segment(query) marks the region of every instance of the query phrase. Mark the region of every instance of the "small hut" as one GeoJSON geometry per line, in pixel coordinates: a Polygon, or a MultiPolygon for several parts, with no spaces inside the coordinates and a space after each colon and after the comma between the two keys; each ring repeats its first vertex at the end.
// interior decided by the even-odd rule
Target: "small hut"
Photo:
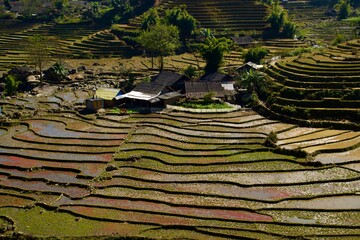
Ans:
{"type": "Polygon", "coordinates": [[[105,108],[115,107],[116,105],[116,97],[123,95],[120,89],[108,88],[99,88],[95,93],[94,97],[86,100],[86,109],[93,112],[97,111],[98,109],[105,108]]]}

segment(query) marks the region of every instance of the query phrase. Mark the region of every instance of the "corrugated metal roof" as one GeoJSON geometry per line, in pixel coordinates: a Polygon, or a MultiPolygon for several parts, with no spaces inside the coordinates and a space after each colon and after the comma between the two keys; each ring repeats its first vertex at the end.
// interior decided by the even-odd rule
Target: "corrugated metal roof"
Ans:
{"type": "Polygon", "coordinates": [[[127,98],[142,100],[146,100],[147,101],[153,98],[155,98],[159,96],[165,87],[164,85],[155,83],[153,82],[141,82],[130,92],[121,96],[115,98],[118,100],[118,99],[127,98]]]}
{"type": "Polygon", "coordinates": [[[100,88],[96,90],[95,97],[97,98],[101,98],[105,100],[111,100],[118,96],[122,95],[120,89],[110,88],[100,88]]]}

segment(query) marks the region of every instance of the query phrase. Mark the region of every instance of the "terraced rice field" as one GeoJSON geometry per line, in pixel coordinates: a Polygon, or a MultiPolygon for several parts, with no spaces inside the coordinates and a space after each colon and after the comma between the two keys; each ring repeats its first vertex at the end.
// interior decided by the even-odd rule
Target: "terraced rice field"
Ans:
{"type": "Polygon", "coordinates": [[[280,93],[269,106],[273,111],[294,117],[328,120],[329,119],[338,119],[346,121],[351,121],[357,124],[360,114],[360,97],[359,93],[360,81],[360,57],[359,53],[360,49],[360,44],[359,40],[353,40],[319,52],[311,54],[305,54],[277,62],[267,69],[266,72],[272,79],[275,88],[279,89],[280,93]]]}
{"type": "Polygon", "coordinates": [[[174,0],[175,1],[167,0],[160,0],[160,6],[165,9],[171,8],[178,5],[186,4],[188,12],[199,21],[200,27],[205,28],[209,28],[221,32],[225,30],[236,32],[243,30],[255,30],[262,31],[266,24],[263,19],[266,14],[266,7],[252,0],[237,0],[215,1],[210,0],[202,1],[174,0]]]}
{"type": "Polygon", "coordinates": [[[5,71],[15,65],[20,65],[28,63],[27,47],[26,42],[29,37],[38,34],[55,38],[57,43],[52,52],[53,56],[56,58],[92,58],[115,57],[128,57],[139,53],[112,34],[109,29],[99,26],[93,26],[85,24],[68,24],[42,23],[25,24],[17,22],[9,22],[0,34],[0,72],[5,71]]]}
{"type": "MultiPolygon", "coordinates": [[[[306,159],[278,153],[271,148],[264,146],[263,142],[270,132],[276,132],[279,138],[278,145],[286,150],[298,145],[306,150],[310,147],[326,148],[324,142],[330,139],[334,143],[355,139],[360,133],[322,129],[308,129],[267,119],[250,110],[219,114],[215,113],[199,114],[168,112],[149,114],[83,116],[71,111],[54,113],[45,110],[34,117],[29,118],[25,116],[14,124],[0,128],[0,212],[1,236],[9,236],[14,233],[27,236],[55,236],[59,237],[112,236],[145,237],[157,239],[191,238],[196,239],[282,239],[302,237],[317,238],[360,237],[359,199],[358,195],[360,176],[359,157],[336,162],[316,159],[306,159]],[[310,161],[321,161],[323,165],[317,167],[310,161]]],[[[327,148],[337,154],[343,154],[339,149],[327,148]]],[[[360,149],[355,147],[350,151],[344,154],[360,149]]]]}

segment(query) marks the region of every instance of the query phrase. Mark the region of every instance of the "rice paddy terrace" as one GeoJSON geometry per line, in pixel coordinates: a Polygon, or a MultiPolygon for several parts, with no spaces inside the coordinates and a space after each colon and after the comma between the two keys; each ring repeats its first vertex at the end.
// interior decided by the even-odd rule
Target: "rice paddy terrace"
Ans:
{"type": "Polygon", "coordinates": [[[270,108],[275,112],[298,118],[309,119],[332,120],[336,119],[355,123],[353,124],[358,124],[360,109],[360,97],[359,93],[360,83],[360,40],[354,40],[311,54],[306,54],[276,62],[266,72],[273,80],[275,88],[279,90],[279,95],[272,99],[274,100],[268,103],[270,108]]]}
{"type": "Polygon", "coordinates": [[[138,53],[131,47],[127,45],[110,32],[110,30],[100,26],[90,26],[86,24],[69,24],[41,23],[24,24],[15,21],[7,23],[5,28],[1,27],[0,42],[0,71],[4,71],[9,69],[15,65],[21,65],[28,62],[27,46],[26,42],[29,37],[37,34],[56,38],[57,43],[52,52],[55,57],[64,58],[91,58],[114,57],[128,57],[138,53]]]}
{"type": "Polygon", "coordinates": [[[225,30],[229,30],[234,32],[244,30],[255,30],[262,31],[266,24],[264,20],[266,13],[266,7],[252,0],[228,0],[224,1],[202,0],[191,1],[187,0],[160,0],[160,6],[167,9],[183,4],[187,4],[187,11],[198,20],[201,28],[210,28],[221,32],[225,30]]]}
{"type": "MultiPolygon", "coordinates": [[[[195,114],[176,112],[122,115],[115,114],[95,115],[80,115],[74,111],[61,111],[56,114],[49,105],[30,118],[25,113],[22,118],[0,128],[0,226],[1,236],[55,236],[59,237],[112,236],[124,236],[173,239],[171,238],[216,239],[243,238],[250,239],[281,239],[301,237],[318,238],[337,238],[341,236],[355,239],[360,236],[359,195],[360,167],[359,132],[339,131],[320,128],[303,128],[267,119],[250,110],[219,114],[195,114]],[[278,146],[284,149],[300,149],[313,154],[313,159],[281,154],[262,144],[270,132],[278,133],[278,146]],[[331,151],[331,157],[326,156],[331,151]]],[[[86,93],[78,93],[59,91],[38,101],[31,97],[2,100],[1,104],[5,114],[16,106],[23,111],[36,104],[70,105],[86,98],[86,93]]]]}

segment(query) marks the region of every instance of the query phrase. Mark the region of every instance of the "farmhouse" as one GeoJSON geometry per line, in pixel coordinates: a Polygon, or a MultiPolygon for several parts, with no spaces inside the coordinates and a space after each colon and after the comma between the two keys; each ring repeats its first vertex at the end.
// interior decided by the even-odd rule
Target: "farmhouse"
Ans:
{"type": "Polygon", "coordinates": [[[120,100],[121,99],[129,106],[152,107],[157,107],[166,105],[174,103],[185,91],[185,81],[189,79],[185,76],[171,71],[161,71],[158,75],[154,77],[152,82],[141,82],[130,92],[121,96],[118,96],[116,99],[120,100]]]}
{"type": "Polygon", "coordinates": [[[214,96],[221,99],[225,100],[230,101],[234,100],[235,91],[233,85],[233,84],[217,82],[205,81],[186,81],[185,84],[186,98],[191,99],[197,99],[204,98],[205,95],[209,93],[214,93],[214,96]]]}
{"type": "Polygon", "coordinates": [[[128,106],[135,107],[133,106],[140,107],[159,107],[173,102],[181,96],[181,94],[172,90],[172,89],[165,85],[154,82],[141,82],[130,92],[121,96],[116,97],[117,100],[122,100],[128,106]]]}

